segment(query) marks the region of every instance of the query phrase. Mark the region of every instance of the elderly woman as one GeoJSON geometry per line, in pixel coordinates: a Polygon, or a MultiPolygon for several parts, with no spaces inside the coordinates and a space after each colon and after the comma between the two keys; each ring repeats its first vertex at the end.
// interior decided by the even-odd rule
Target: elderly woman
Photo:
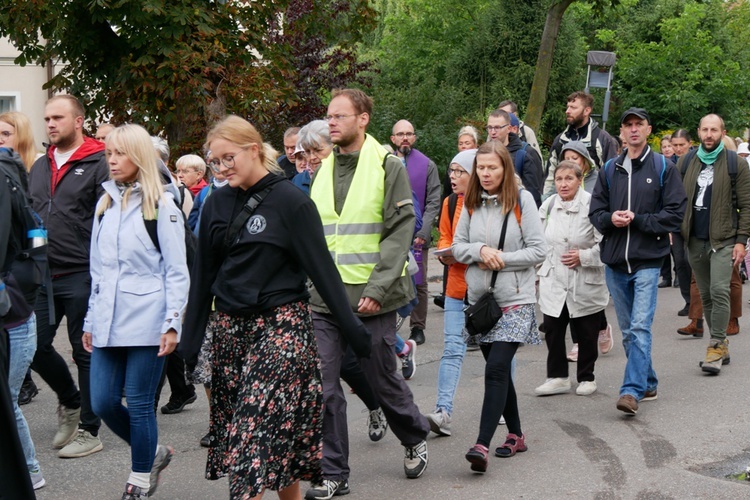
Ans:
{"type": "Polygon", "coordinates": [[[604,277],[604,267],[599,256],[599,246],[602,236],[593,226],[588,217],[591,195],[581,188],[583,173],[579,165],[571,160],[563,160],[555,170],[555,186],[558,193],[546,200],[540,208],[540,213],[545,229],[545,236],[551,248],[539,272],[539,306],[544,316],[545,338],[548,349],[546,382],[534,390],[537,395],[545,396],[569,392],[571,387],[565,349],[565,335],[568,323],[580,346],[577,364],[578,395],[589,395],[596,391],[594,367],[598,355],[597,342],[604,309],[607,305],[609,296],[604,277]]]}
{"type": "Polygon", "coordinates": [[[301,153],[304,153],[306,161],[306,167],[302,171],[292,178],[292,183],[308,195],[312,176],[317,170],[321,164],[322,160],[328,157],[332,151],[333,145],[330,139],[328,123],[323,120],[314,120],[300,129],[297,139],[297,146],[301,153]]]}
{"type": "Polygon", "coordinates": [[[509,432],[504,443],[495,450],[495,456],[510,457],[527,449],[521,427],[516,394],[511,374],[511,363],[520,344],[541,344],[536,321],[536,294],[534,266],[544,260],[547,248],[533,195],[518,186],[511,157],[504,145],[496,141],[489,141],[478,149],[451,249],[455,260],[468,266],[465,276],[470,304],[474,304],[489,290],[504,314],[492,328],[479,336],[480,347],[486,362],[485,375],[485,389],[478,437],[475,445],[464,455],[475,472],[485,472],[488,465],[488,449],[501,415],[505,417],[509,432]],[[496,277],[494,288],[489,283],[496,277]]]}
{"type": "MultiPolygon", "coordinates": [[[[571,141],[564,146],[561,151],[561,159],[575,162],[580,168],[582,175],[580,185],[587,193],[592,194],[599,172],[584,143],[579,141],[571,141]]],[[[599,329],[599,336],[598,341],[601,354],[605,354],[609,353],[613,346],[613,338],[611,326],[609,324],[603,311],[601,317],[602,322],[599,329]]],[[[573,342],[572,350],[567,354],[568,361],[575,362],[578,360],[579,348],[575,331],[571,328],[571,335],[573,342]]],[[[550,205],[546,206],[550,209],[550,205]]]]}
{"type": "Polygon", "coordinates": [[[192,154],[182,156],[178,159],[175,165],[177,175],[180,181],[187,186],[194,198],[204,187],[208,185],[204,178],[206,173],[206,163],[200,156],[192,154]]]}

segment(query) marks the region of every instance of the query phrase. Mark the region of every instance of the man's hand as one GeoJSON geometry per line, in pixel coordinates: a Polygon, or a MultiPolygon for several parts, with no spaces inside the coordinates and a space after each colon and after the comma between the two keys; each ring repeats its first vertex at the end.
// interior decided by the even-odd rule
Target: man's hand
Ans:
{"type": "Polygon", "coordinates": [[[162,335],[160,339],[160,345],[158,355],[156,356],[161,357],[166,356],[172,353],[175,349],[177,345],[177,332],[173,329],[171,329],[162,335]]]}
{"type": "Polygon", "coordinates": [[[422,246],[426,243],[426,242],[427,241],[420,237],[415,237],[413,242],[415,247],[416,246],[420,247],[422,246]]]}
{"type": "Polygon", "coordinates": [[[380,303],[373,299],[368,297],[363,297],[359,300],[358,307],[358,312],[361,314],[374,314],[380,311],[381,307],[380,303]]]}
{"type": "Polygon", "coordinates": [[[632,222],[634,214],[630,210],[614,211],[611,217],[612,222],[615,227],[626,227],[632,222]]]}
{"type": "Polygon", "coordinates": [[[738,243],[734,245],[732,255],[733,265],[738,266],[744,258],[746,253],[745,245],[741,244],[742,243],[738,243]]]}

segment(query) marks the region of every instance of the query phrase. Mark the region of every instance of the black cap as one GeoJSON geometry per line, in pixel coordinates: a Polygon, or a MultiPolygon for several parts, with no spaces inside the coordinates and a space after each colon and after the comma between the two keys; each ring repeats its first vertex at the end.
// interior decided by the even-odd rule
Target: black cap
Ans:
{"type": "Polygon", "coordinates": [[[631,107],[622,114],[620,122],[623,123],[628,116],[633,115],[645,120],[650,124],[651,124],[650,118],[646,110],[641,108],[631,107]]]}

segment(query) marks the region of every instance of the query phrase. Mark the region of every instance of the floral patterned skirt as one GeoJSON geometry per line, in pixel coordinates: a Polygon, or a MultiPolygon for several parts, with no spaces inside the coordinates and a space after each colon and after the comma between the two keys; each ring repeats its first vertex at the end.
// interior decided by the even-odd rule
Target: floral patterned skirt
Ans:
{"type": "Polygon", "coordinates": [[[232,316],[219,312],[215,313],[212,354],[212,381],[210,431],[212,440],[208,453],[206,477],[214,480],[229,474],[231,499],[252,498],[266,489],[281,491],[299,479],[321,483],[322,433],[322,388],[319,361],[308,302],[294,302],[251,317],[232,316]]]}

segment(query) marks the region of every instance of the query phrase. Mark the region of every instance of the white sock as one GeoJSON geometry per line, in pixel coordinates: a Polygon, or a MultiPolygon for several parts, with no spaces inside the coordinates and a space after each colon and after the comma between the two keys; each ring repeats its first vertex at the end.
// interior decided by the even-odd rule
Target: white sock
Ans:
{"type": "Polygon", "coordinates": [[[135,486],[140,487],[143,493],[147,493],[150,487],[150,472],[131,472],[127,482],[135,486]]]}

